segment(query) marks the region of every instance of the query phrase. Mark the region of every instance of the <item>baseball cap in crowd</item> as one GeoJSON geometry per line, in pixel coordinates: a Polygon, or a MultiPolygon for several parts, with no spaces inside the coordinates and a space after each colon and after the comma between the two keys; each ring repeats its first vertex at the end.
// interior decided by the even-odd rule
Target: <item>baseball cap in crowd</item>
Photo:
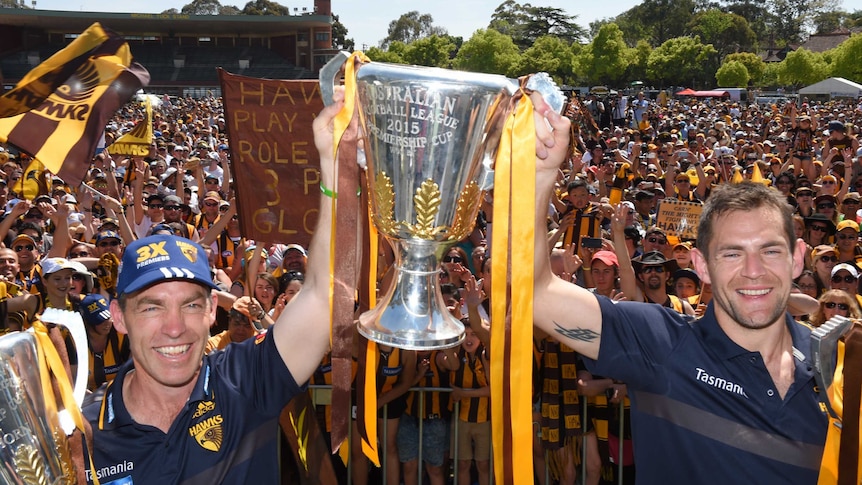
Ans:
{"type": "Polygon", "coordinates": [[[219,202],[222,200],[220,195],[218,192],[214,191],[210,191],[205,193],[205,195],[203,199],[205,201],[209,199],[211,199],[217,202],[219,202]]]}
{"type": "Polygon", "coordinates": [[[153,235],[135,241],[128,246],[124,254],[116,288],[118,296],[135,292],[160,282],[172,280],[183,280],[197,283],[211,289],[217,289],[212,280],[207,258],[201,246],[187,239],[171,235],[153,235]]]}
{"type": "Polygon", "coordinates": [[[592,256],[591,260],[591,264],[597,260],[602,262],[609,266],[619,267],[618,259],[615,253],[611,251],[603,250],[597,252],[592,256]]]}
{"type": "Polygon", "coordinates": [[[179,197],[175,195],[169,195],[164,198],[164,201],[163,201],[165,205],[170,205],[172,204],[181,205],[185,202],[179,197]]]}
{"type": "Polygon", "coordinates": [[[300,245],[296,244],[287,244],[282,252],[282,254],[288,253],[286,252],[290,250],[295,250],[301,253],[302,255],[307,257],[307,250],[300,245]]]}
{"type": "Polygon", "coordinates": [[[206,149],[210,148],[209,147],[209,146],[206,142],[202,141],[200,141],[196,144],[196,148],[201,149],[201,148],[206,149]]]}
{"type": "Polygon", "coordinates": [[[862,196],[857,192],[848,192],[842,199],[842,203],[851,200],[859,201],[862,200],[862,196]]]}
{"type": "Polygon", "coordinates": [[[830,245],[823,245],[819,245],[812,250],[812,259],[816,259],[824,255],[831,254],[837,256],[839,251],[834,247],[830,245]]]}
{"type": "Polygon", "coordinates": [[[830,132],[834,131],[845,132],[846,128],[844,123],[840,121],[836,120],[828,122],[828,131],[830,132]]]}
{"type": "Polygon", "coordinates": [[[859,225],[855,221],[849,220],[842,220],[837,226],[837,231],[840,232],[845,229],[849,228],[858,233],[859,231],[859,225]]]}
{"type": "Polygon", "coordinates": [[[685,278],[692,280],[696,286],[700,287],[700,279],[694,270],[687,268],[682,268],[677,270],[673,273],[673,277],[674,281],[685,278]]]}
{"type": "Polygon", "coordinates": [[[173,230],[168,224],[160,223],[153,226],[150,231],[150,234],[159,234],[163,232],[167,232],[169,234],[174,234],[173,230]]]}
{"type": "Polygon", "coordinates": [[[36,242],[33,237],[25,233],[20,233],[22,234],[18,234],[12,242],[10,247],[16,247],[19,243],[24,244],[31,244],[38,248],[40,246],[36,242]]]}
{"type": "Polygon", "coordinates": [[[108,302],[105,297],[99,294],[87,294],[82,300],[79,306],[79,310],[85,323],[91,326],[97,326],[111,318],[108,302]]]}
{"type": "Polygon", "coordinates": [[[122,242],[122,239],[119,234],[115,231],[106,230],[101,232],[97,234],[96,239],[96,243],[97,245],[103,241],[109,239],[116,239],[122,242]]]}
{"type": "Polygon", "coordinates": [[[43,259],[41,262],[42,275],[45,276],[67,269],[71,270],[75,273],[76,268],[70,264],[70,261],[64,258],[57,257],[43,259]]]}
{"type": "Polygon", "coordinates": [[[849,272],[853,277],[858,279],[859,275],[858,269],[854,266],[850,264],[846,263],[839,263],[833,267],[831,272],[831,276],[835,276],[838,272],[843,270],[849,272]]]}

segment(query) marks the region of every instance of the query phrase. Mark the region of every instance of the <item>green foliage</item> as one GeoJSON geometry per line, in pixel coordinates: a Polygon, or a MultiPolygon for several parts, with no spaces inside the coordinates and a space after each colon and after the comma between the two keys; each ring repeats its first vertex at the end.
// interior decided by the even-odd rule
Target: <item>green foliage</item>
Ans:
{"type": "Polygon", "coordinates": [[[289,8],[271,0],[252,0],[247,3],[242,10],[242,15],[261,15],[284,16],[289,16],[290,14],[289,8]]]}
{"type": "Polygon", "coordinates": [[[351,52],[355,49],[355,43],[353,39],[347,37],[348,33],[346,26],[340,22],[339,15],[332,13],[332,47],[334,48],[351,52]]]}
{"type": "Polygon", "coordinates": [[[757,44],[757,39],[756,35],[749,25],[746,19],[738,15],[724,12],[716,8],[695,14],[689,23],[689,31],[694,35],[698,35],[704,43],[712,44],[721,55],[742,51],[754,51],[757,44]]]}
{"type": "Polygon", "coordinates": [[[510,75],[514,77],[537,72],[546,72],[553,77],[558,84],[569,84],[575,81],[575,57],[573,49],[562,39],[551,35],[547,35],[538,38],[535,43],[522,54],[519,61],[510,75]]]}
{"type": "Polygon", "coordinates": [[[399,41],[405,43],[409,43],[419,39],[433,35],[443,35],[447,34],[446,30],[441,27],[437,27],[433,25],[433,17],[429,14],[422,14],[414,10],[401,15],[397,20],[394,20],[389,24],[387,37],[380,42],[381,47],[385,48],[393,42],[399,41]]]}
{"type": "Polygon", "coordinates": [[[859,61],[862,57],[862,34],[855,34],[831,51],[824,53],[823,58],[827,57],[831,58],[831,75],[845,78],[857,82],[862,81],[862,65],[859,61]]]}
{"type": "Polygon", "coordinates": [[[695,0],[643,0],[645,1],[620,15],[615,21],[620,27],[629,45],[634,45],[638,39],[649,38],[651,45],[660,45],[669,39],[689,34],[687,28],[689,20],[695,11],[695,0]]]}
{"type": "Polygon", "coordinates": [[[746,67],[742,62],[732,60],[724,63],[717,71],[715,77],[719,87],[742,87],[747,86],[750,78],[749,72],[746,67]]]}
{"type": "Polygon", "coordinates": [[[579,57],[579,67],[590,80],[600,84],[614,85],[622,81],[625,75],[627,66],[634,57],[635,52],[626,45],[622,32],[617,24],[611,22],[601,27],[592,42],[586,46],[579,57]]]}
{"type": "Polygon", "coordinates": [[[778,79],[781,84],[792,86],[804,86],[818,82],[826,78],[828,73],[828,66],[819,54],[813,53],[805,48],[800,48],[788,54],[786,58],[782,61],[778,74],[778,79]]]}
{"type": "Polygon", "coordinates": [[[665,42],[651,53],[648,60],[648,72],[652,79],[658,80],[664,85],[672,83],[683,83],[693,85],[703,85],[711,82],[715,71],[714,63],[718,53],[711,44],[702,44],[699,37],[694,37],[676,37],[665,42]]]}
{"type": "Polygon", "coordinates": [[[535,43],[537,39],[545,35],[551,35],[559,37],[569,43],[578,41],[586,35],[586,30],[574,22],[576,16],[567,15],[563,9],[548,7],[538,7],[527,3],[522,5],[512,0],[506,0],[496,8],[488,27],[512,38],[516,45],[523,50],[528,48],[535,43]]]}
{"type": "Polygon", "coordinates": [[[404,50],[401,56],[406,63],[423,66],[447,68],[451,65],[450,54],[455,48],[455,45],[448,36],[444,36],[432,35],[432,36],[419,39],[406,45],[404,50]]]}
{"type": "MultiPolygon", "coordinates": [[[[364,51],[364,54],[374,61],[391,63],[396,64],[405,64],[407,63],[398,53],[393,51],[390,45],[390,50],[385,50],[378,47],[371,47],[364,51]]],[[[397,43],[402,45],[404,43],[397,43]]]]}
{"type": "Polygon", "coordinates": [[[181,13],[187,15],[217,15],[222,4],[217,0],[192,0],[192,2],[182,7],[181,13]]]}
{"type": "Polygon", "coordinates": [[[766,63],[762,61],[759,55],[751,52],[741,52],[728,55],[724,58],[724,62],[736,61],[742,63],[746,68],[752,82],[756,83],[760,82],[766,68],[766,63]]]}
{"type": "Polygon", "coordinates": [[[453,66],[457,69],[478,72],[501,74],[507,74],[515,69],[520,61],[520,52],[511,37],[502,34],[492,29],[480,30],[474,33],[473,37],[464,43],[453,61],[453,66]]]}

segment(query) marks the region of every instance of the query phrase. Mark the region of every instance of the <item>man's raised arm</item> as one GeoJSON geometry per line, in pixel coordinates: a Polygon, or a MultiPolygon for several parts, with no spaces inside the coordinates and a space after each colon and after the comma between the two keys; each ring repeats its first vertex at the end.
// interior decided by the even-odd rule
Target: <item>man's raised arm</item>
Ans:
{"type": "MultiPolygon", "coordinates": [[[[332,219],[332,199],[321,195],[317,224],[308,251],[308,260],[303,288],[283,311],[272,329],[278,350],[297,383],[305,383],[317,368],[329,348],[330,332],[329,284],[330,272],[329,262],[332,219]]],[[[315,143],[320,155],[320,181],[330,187],[334,187],[333,120],[343,105],[343,91],[336,91],[334,103],[323,109],[313,122],[315,143]]]]}
{"type": "Polygon", "coordinates": [[[559,168],[567,153],[570,133],[570,123],[568,119],[552,111],[537,92],[530,96],[535,106],[536,144],[536,199],[534,324],[575,351],[589,358],[596,358],[598,354],[602,322],[598,301],[592,294],[576,285],[562,281],[551,273],[546,235],[546,225],[547,209],[559,168]],[[548,122],[553,129],[548,128],[548,122]]]}

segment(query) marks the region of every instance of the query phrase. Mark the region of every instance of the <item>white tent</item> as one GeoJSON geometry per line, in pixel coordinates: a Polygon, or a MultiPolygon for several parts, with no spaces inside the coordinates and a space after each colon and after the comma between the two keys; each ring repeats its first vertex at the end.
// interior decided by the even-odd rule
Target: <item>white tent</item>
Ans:
{"type": "Polygon", "coordinates": [[[831,97],[857,97],[862,96],[862,84],[856,83],[840,77],[832,77],[798,90],[800,95],[827,95],[831,97]]]}

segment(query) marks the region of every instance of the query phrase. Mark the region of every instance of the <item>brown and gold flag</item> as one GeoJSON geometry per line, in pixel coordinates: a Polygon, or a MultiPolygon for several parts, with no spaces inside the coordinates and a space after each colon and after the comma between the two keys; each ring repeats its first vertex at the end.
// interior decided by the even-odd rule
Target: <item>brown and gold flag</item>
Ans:
{"type": "Polygon", "coordinates": [[[315,227],[320,196],[319,157],[314,142],[312,122],[323,106],[318,81],[260,79],[231,74],[220,68],[219,72],[232,159],[231,167],[238,200],[242,201],[239,208],[242,232],[249,238],[259,241],[297,243],[307,247],[315,227]]]}
{"type": "Polygon", "coordinates": [[[86,52],[87,58],[82,62],[70,52],[60,56],[66,49],[49,59],[59,65],[64,59],[73,65],[49,72],[72,72],[54,91],[34,107],[27,96],[19,96],[29,110],[17,115],[0,119],[0,141],[10,143],[29,153],[42,162],[49,171],[58,175],[72,186],[78,185],[85,175],[105,125],[113,114],[138,90],[149,82],[149,73],[137,63],[133,63],[129,47],[123,39],[98,27],[106,35],[102,42],[86,52]]]}
{"type": "Polygon", "coordinates": [[[142,157],[149,154],[153,137],[152,106],[149,97],[145,97],[145,118],[141,120],[135,125],[133,129],[123,135],[107,148],[112,155],[119,155],[135,157],[142,157]]]}

